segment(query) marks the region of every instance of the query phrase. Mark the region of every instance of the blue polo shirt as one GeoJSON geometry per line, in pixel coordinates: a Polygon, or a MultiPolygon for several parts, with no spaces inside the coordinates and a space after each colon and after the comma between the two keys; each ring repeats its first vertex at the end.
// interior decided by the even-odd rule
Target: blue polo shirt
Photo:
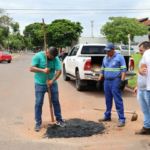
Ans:
{"type": "Polygon", "coordinates": [[[108,55],[105,56],[103,60],[102,67],[100,73],[104,74],[105,79],[113,79],[119,77],[121,77],[122,73],[121,75],[121,72],[125,72],[127,71],[126,67],[126,63],[124,57],[121,55],[115,52],[114,56],[110,59],[109,60],[108,55]]]}

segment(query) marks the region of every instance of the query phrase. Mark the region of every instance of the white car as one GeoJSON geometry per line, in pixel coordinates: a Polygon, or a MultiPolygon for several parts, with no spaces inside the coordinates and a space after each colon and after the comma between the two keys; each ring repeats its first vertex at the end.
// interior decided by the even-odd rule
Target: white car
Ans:
{"type": "MultiPolygon", "coordinates": [[[[92,82],[93,83],[96,85],[96,81],[97,81],[99,76],[102,64],[103,59],[106,55],[106,51],[104,49],[106,45],[107,44],[78,44],[80,45],[75,45],[71,51],[66,57],[63,62],[63,77],[65,81],[69,81],[70,79],[74,79],[76,82],[76,88],[79,92],[89,86],[87,85],[92,82]]],[[[133,59],[129,56],[124,56],[126,62],[127,70],[128,70],[126,74],[126,80],[131,79],[132,79],[134,75],[137,75],[133,72],[134,68],[134,63],[133,59]]]]}

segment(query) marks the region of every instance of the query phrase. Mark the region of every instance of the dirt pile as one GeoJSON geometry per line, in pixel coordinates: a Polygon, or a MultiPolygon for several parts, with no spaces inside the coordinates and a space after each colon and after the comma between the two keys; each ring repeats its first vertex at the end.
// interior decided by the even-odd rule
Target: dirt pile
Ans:
{"type": "Polygon", "coordinates": [[[105,128],[103,124],[101,123],[97,123],[92,121],[88,121],[80,119],[71,119],[66,121],[67,126],[65,127],[60,127],[56,125],[49,125],[45,134],[44,133],[44,137],[53,138],[63,138],[80,137],[87,137],[97,134],[101,134],[105,132],[103,131],[105,128]]]}

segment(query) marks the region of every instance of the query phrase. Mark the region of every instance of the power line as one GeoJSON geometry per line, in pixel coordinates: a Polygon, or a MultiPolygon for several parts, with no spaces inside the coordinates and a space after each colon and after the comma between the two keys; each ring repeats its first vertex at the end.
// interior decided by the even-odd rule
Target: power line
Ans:
{"type": "Polygon", "coordinates": [[[146,11],[144,10],[150,11],[150,7],[149,9],[147,8],[141,8],[143,9],[139,8],[141,9],[2,9],[7,11],[10,10],[16,10],[14,11],[18,10],[16,11],[20,10],[18,11],[23,10],[39,11],[113,11],[120,10],[118,11],[129,10],[142,10],[146,11]]]}
{"type": "MultiPolygon", "coordinates": [[[[113,12],[99,13],[95,13],[97,12],[93,13],[95,12],[91,13],[57,13],[59,12],[53,13],[29,13],[23,12],[25,13],[21,12],[23,13],[18,12],[20,13],[7,13],[10,14],[70,14],[68,15],[73,14],[77,14],[81,15],[88,14],[114,14],[127,13],[142,13],[140,12],[113,12]]],[[[150,11],[145,11],[147,12],[141,12],[144,13],[150,12],[150,11]]]]}

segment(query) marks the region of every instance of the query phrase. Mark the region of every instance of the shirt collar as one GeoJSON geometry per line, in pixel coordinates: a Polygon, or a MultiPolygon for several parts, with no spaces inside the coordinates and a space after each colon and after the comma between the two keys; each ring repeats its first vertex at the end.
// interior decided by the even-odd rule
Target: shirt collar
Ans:
{"type": "MultiPolygon", "coordinates": [[[[118,53],[116,51],[114,55],[111,59],[112,59],[112,58],[117,56],[118,53]]],[[[108,54],[106,57],[108,58],[108,54]]]]}

